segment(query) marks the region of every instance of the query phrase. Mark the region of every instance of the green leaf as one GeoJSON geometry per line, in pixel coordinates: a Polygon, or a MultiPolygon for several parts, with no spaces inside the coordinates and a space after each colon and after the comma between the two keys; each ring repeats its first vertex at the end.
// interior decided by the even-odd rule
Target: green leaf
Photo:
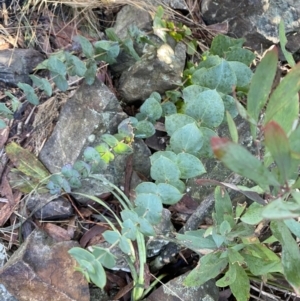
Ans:
{"type": "Polygon", "coordinates": [[[151,93],[149,97],[149,98],[153,98],[154,99],[159,103],[161,103],[162,98],[160,94],[159,93],[154,91],[154,92],[151,93]]]}
{"type": "Polygon", "coordinates": [[[61,171],[62,173],[68,181],[71,188],[77,188],[81,187],[81,177],[79,173],[75,168],[74,170],[71,164],[66,164],[66,165],[62,167],[61,171]]]}
{"type": "Polygon", "coordinates": [[[105,287],[106,283],[106,274],[104,270],[102,265],[97,261],[93,261],[93,263],[92,263],[94,267],[95,273],[90,273],[89,275],[92,282],[97,286],[102,289],[105,287]]]}
{"type": "Polygon", "coordinates": [[[184,88],[182,91],[183,96],[182,94],[183,99],[187,102],[194,99],[197,99],[199,94],[203,92],[208,90],[207,88],[197,85],[189,85],[189,86],[184,88]]]}
{"type": "Polygon", "coordinates": [[[139,184],[135,189],[135,191],[137,194],[142,193],[150,193],[157,194],[157,185],[151,182],[143,182],[139,184]]]}
{"type": "MultiPolygon", "coordinates": [[[[266,103],[268,99],[272,86],[276,73],[277,68],[278,56],[278,52],[277,48],[273,46],[265,53],[254,74],[251,82],[247,100],[247,110],[249,114],[257,123],[259,118],[259,114],[266,103]]],[[[251,133],[254,138],[256,137],[256,126],[251,125],[251,133]]]]}
{"type": "Polygon", "coordinates": [[[167,158],[163,156],[161,156],[156,160],[154,161],[151,167],[151,175],[152,179],[162,182],[168,183],[172,181],[175,181],[179,179],[181,174],[179,169],[176,163],[167,158]]]}
{"type": "MultiPolygon", "coordinates": [[[[133,211],[128,209],[123,209],[125,210],[122,210],[120,214],[121,214],[122,220],[124,221],[128,219],[132,220],[133,222],[138,223],[139,217],[136,212],[133,211]]],[[[156,186],[155,183],[154,185],[156,186]]]]}
{"type": "Polygon", "coordinates": [[[154,135],[155,133],[155,129],[154,125],[150,122],[146,120],[142,120],[137,123],[135,127],[135,137],[138,138],[145,139],[143,138],[148,138],[154,135]]]}
{"type": "Polygon", "coordinates": [[[119,232],[108,230],[106,231],[102,234],[102,235],[107,242],[111,244],[114,244],[119,241],[121,236],[119,232]]]}
{"type": "Polygon", "coordinates": [[[126,219],[122,224],[123,228],[122,229],[122,235],[127,238],[131,240],[135,240],[136,238],[137,232],[137,228],[134,222],[130,219],[126,219]]]}
{"type": "Polygon", "coordinates": [[[48,60],[47,69],[52,72],[56,74],[62,76],[60,77],[65,77],[65,76],[67,73],[66,65],[55,55],[52,55],[48,60]]]}
{"type": "Polygon", "coordinates": [[[235,118],[238,114],[239,113],[237,108],[236,101],[232,96],[228,95],[222,95],[222,99],[224,104],[225,111],[228,111],[232,118],[235,118]]]}
{"type": "Polygon", "coordinates": [[[107,164],[114,159],[114,157],[113,153],[110,152],[110,150],[109,146],[105,143],[101,143],[95,147],[95,150],[99,153],[101,157],[107,164]]]}
{"type": "Polygon", "coordinates": [[[232,117],[227,110],[226,113],[227,122],[230,134],[231,137],[233,142],[238,143],[238,133],[237,128],[232,117]]]}
{"type": "Polygon", "coordinates": [[[187,54],[192,55],[194,55],[197,51],[195,44],[193,41],[191,41],[187,43],[187,54]]]}
{"type": "Polygon", "coordinates": [[[67,71],[69,75],[73,76],[78,75],[79,77],[83,77],[87,69],[85,63],[76,56],[71,54],[72,53],[65,52],[66,64],[67,62],[68,69],[67,71]]]}
{"type": "Polygon", "coordinates": [[[153,227],[147,219],[140,217],[138,221],[139,225],[139,229],[144,235],[149,236],[155,236],[156,234],[156,233],[153,227]]]}
{"type": "Polygon", "coordinates": [[[158,6],[154,17],[153,24],[153,30],[155,35],[156,35],[162,40],[166,43],[166,28],[165,24],[162,19],[164,12],[164,10],[162,6],[158,6]]]}
{"type": "Polygon", "coordinates": [[[106,163],[105,162],[101,157],[99,153],[96,149],[91,147],[87,147],[84,151],[83,155],[85,160],[86,161],[90,163],[92,165],[98,166],[98,164],[100,168],[104,168],[106,167],[106,163]]]}
{"type": "Polygon", "coordinates": [[[283,198],[279,198],[275,200],[274,200],[262,209],[262,213],[261,213],[263,218],[272,219],[279,219],[279,220],[299,217],[300,213],[300,204],[291,201],[287,202],[282,199],[283,198]]]}
{"type": "Polygon", "coordinates": [[[194,286],[200,286],[209,280],[214,278],[217,276],[224,270],[228,263],[228,259],[226,258],[220,258],[220,256],[221,252],[217,252],[215,253],[211,253],[201,257],[200,261],[196,268],[193,269],[188,275],[184,281],[184,285],[185,285],[189,287],[194,286]]]}
{"type": "Polygon", "coordinates": [[[117,42],[102,40],[100,41],[99,41],[94,44],[95,50],[95,59],[98,61],[103,61],[109,64],[117,63],[116,62],[116,57],[119,55],[120,49],[119,43],[117,42]]]}
{"type": "Polygon", "coordinates": [[[224,116],[224,104],[219,94],[214,90],[208,90],[200,93],[196,98],[190,99],[186,99],[184,98],[186,105],[185,109],[185,113],[193,118],[200,124],[202,123],[208,127],[212,127],[213,128],[219,126],[223,120],[224,116]]]}
{"type": "Polygon", "coordinates": [[[93,60],[89,60],[87,63],[87,69],[84,75],[85,81],[88,85],[92,85],[94,83],[96,75],[97,69],[97,65],[95,61],[93,60]]]}
{"type": "Polygon", "coordinates": [[[28,101],[34,105],[38,105],[39,104],[39,100],[36,94],[35,93],[34,89],[29,85],[25,83],[18,83],[18,87],[23,91],[28,101]]]}
{"type": "Polygon", "coordinates": [[[194,72],[192,76],[192,80],[193,84],[197,84],[211,89],[215,89],[220,92],[227,94],[232,92],[234,88],[237,84],[237,78],[234,72],[226,60],[222,59],[221,63],[204,71],[203,68],[194,72]]]}
{"type": "Polygon", "coordinates": [[[195,123],[195,119],[185,114],[183,114],[177,113],[179,114],[175,114],[168,116],[166,116],[165,120],[165,124],[166,130],[169,136],[172,136],[175,131],[179,129],[188,124],[195,123]]]}
{"type": "Polygon", "coordinates": [[[177,156],[177,165],[179,168],[181,174],[180,178],[183,179],[187,179],[202,175],[203,173],[207,173],[202,163],[198,158],[193,155],[186,153],[179,153],[177,156]]]}
{"type": "Polygon", "coordinates": [[[231,47],[231,51],[230,49],[227,53],[226,51],[226,57],[225,57],[227,61],[237,61],[243,63],[248,66],[250,65],[255,58],[255,54],[251,51],[250,50],[238,47],[231,47]]]}
{"type": "Polygon", "coordinates": [[[219,287],[224,287],[228,286],[234,282],[236,278],[236,264],[233,264],[229,263],[229,268],[223,277],[216,282],[216,285],[219,287]]]}
{"type": "Polygon", "coordinates": [[[203,136],[203,145],[199,151],[198,150],[197,157],[200,158],[209,157],[209,158],[213,157],[213,153],[212,148],[210,142],[212,137],[217,137],[217,136],[216,132],[208,128],[202,127],[200,127],[200,131],[202,132],[203,136]]]}
{"type": "Polygon", "coordinates": [[[113,151],[117,154],[125,155],[132,154],[133,152],[132,146],[131,148],[128,144],[127,144],[123,142],[119,142],[113,149],[113,151]]]}
{"type": "Polygon", "coordinates": [[[114,147],[119,143],[118,139],[117,139],[112,135],[108,134],[104,134],[101,136],[101,140],[108,144],[110,147],[114,147]]]}
{"type": "Polygon", "coordinates": [[[291,150],[289,144],[289,140],[286,134],[280,126],[276,122],[272,121],[266,125],[264,129],[265,137],[265,141],[266,145],[272,156],[279,170],[280,174],[281,183],[283,184],[287,182],[293,170],[291,165],[292,161],[291,154],[291,150]]]}
{"type": "Polygon", "coordinates": [[[11,115],[14,113],[3,103],[0,103],[0,114],[1,112],[4,113],[6,116],[6,114],[11,115]]]}
{"type": "Polygon", "coordinates": [[[118,126],[118,133],[125,137],[133,138],[134,136],[134,128],[138,122],[138,120],[137,119],[133,117],[131,117],[124,119],[118,126]]]}
{"type": "Polygon", "coordinates": [[[176,114],[177,113],[177,109],[175,105],[175,104],[170,101],[166,102],[161,105],[162,111],[162,116],[164,117],[176,114]]]}
{"type": "Polygon", "coordinates": [[[288,227],[291,232],[299,238],[300,238],[300,223],[297,221],[293,219],[286,219],[282,222],[284,222],[287,227],[288,227]]]}
{"type": "Polygon", "coordinates": [[[182,198],[183,194],[175,187],[169,184],[163,183],[161,183],[157,185],[157,193],[160,197],[162,201],[163,204],[170,205],[176,204],[182,198]]]}
{"type": "Polygon", "coordinates": [[[152,120],[156,120],[160,118],[162,115],[162,108],[160,104],[156,99],[152,98],[148,98],[142,105],[140,108],[140,112],[144,114],[149,118],[152,120]]]}
{"type": "Polygon", "coordinates": [[[89,175],[91,170],[91,166],[85,162],[83,161],[76,161],[73,166],[74,169],[78,171],[81,176],[81,177],[85,178],[89,175]]]}
{"type": "Polygon", "coordinates": [[[211,143],[215,156],[225,164],[229,168],[233,171],[241,175],[254,181],[255,182],[266,191],[269,191],[269,185],[279,186],[279,184],[272,173],[270,173],[266,167],[255,157],[249,152],[241,146],[223,138],[214,137],[211,139],[211,143]]]}
{"type": "Polygon", "coordinates": [[[252,77],[253,74],[250,68],[244,64],[240,62],[234,61],[228,61],[230,67],[231,67],[235,74],[237,79],[237,84],[236,84],[238,88],[246,87],[250,84],[252,77]]]}
{"type": "Polygon", "coordinates": [[[110,253],[109,249],[107,249],[97,246],[92,246],[92,253],[95,258],[95,260],[99,260],[100,263],[105,267],[109,269],[111,269],[115,267],[116,266],[116,262],[115,257],[112,253],[110,253]]]}
{"type": "MultiPolygon", "coordinates": [[[[178,179],[177,180],[173,180],[168,182],[168,184],[169,184],[173,186],[178,189],[181,193],[185,193],[186,187],[183,181],[182,181],[178,179]]],[[[164,183],[164,181],[156,181],[156,184],[164,183]]]]}
{"type": "Polygon", "coordinates": [[[239,39],[235,39],[224,35],[218,35],[213,39],[210,50],[211,55],[212,54],[218,55],[222,57],[227,52],[231,50],[231,48],[241,48],[245,41],[245,39],[243,38],[239,39]]]}
{"type": "Polygon", "coordinates": [[[170,151],[159,151],[155,152],[150,158],[151,164],[152,166],[154,162],[162,156],[167,158],[174,162],[178,161],[177,160],[177,156],[174,152],[170,151]]]}
{"type": "Polygon", "coordinates": [[[237,300],[238,301],[248,301],[250,297],[250,281],[244,269],[236,263],[235,264],[236,274],[236,278],[234,282],[229,286],[234,296],[237,300]]]}
{"type": "Polygon", "coordinates": [[[143,217],[147,219],[152,225],[155,224],[159,223],[161,219],[162,210],[163,208],[161,199],[157,195],[148,193],[140,193],[142,194],[138,194],[135,200],[136,207],[135,210],[140,217],[143,217]]]}
{"type": "MultiPolygon", "coordinates": [[[[215,201],[215,215],[217,225],[221,225],[221,224],[224,220],[225,215],[234,217],[233,216],[233,212],[231,200],[226,190],[226,189],[223,188],[219,186],[218,185],[215,189],[214,193],[215,201]]],[[[230,226],[232,227],[235,225],[233,224],[230,226]]]]}
{"type": "Polygon", "coordinates": [[[296,293],[296,294],[300,294],[300,277],[299,279],[300,271],[300,253],[299,248],[295,240],[292,236],[286,225],[280,221],[271,221],[271,229],[274,236],[278,239],[281,244],[282,248],[282,263],[285,276],[287,280],[291,285],[296,293]]]}
{"type": "Polygon", "coordinates": [[[68,81],[66,80],[65,75],[62,76],[55,72],[51,72],[51,77],[59,90],[61,90],[63,92],[67,91],[69,84],[68,86],[68,81]]]}
{"type": "Polygon", "coordinates": [[[67,252],[78,261],[81,260],[85,260],[91,262],[95,259],[93,255],[88,251],[82,248],[78,247],[73,247],[67,252]]]}
{"type": "Polygon", "coordinates": [[[281,19],[279,26],[279,36],[280,44],[282,52],[283,53],[285,58],[290,66],[292,67],[296,64],[292,54],[285,49],[287,48],[285,48],[288,41],[285,34],[284,22],[282,18],[281,19]]]}
{"type": "Polygon", "coordinates": [[[76,40],[78,40],[82,48],[82,50],[84,54],[87,58],[92,58],[94,55],[94,48],[92,44],[91,44],[89,40],[82,36],[78,36],[77,35],[76,40]]]}
{"type": "Polygon", "coordinates": [[[183,244],[187,247],[193,250],[198,253],[202,254],[206,252],[208,250],[206,249],[212,250],[217,249],[217,246],[211,236],[205,237],[204,238],[205,230],[201,229],[192,231],[187,231],[183,234],[176,233],[176,238],[183,244]]]}
{"type": "Polygon", "coordinates": [[[251,273],[256,276],[261,276],[266,275],[269,273],[274,273],[278,272],[282,273],[282,266],[279,258],[275,261],[260,258],[260,257],[255,256],[247,254],[243,254],[243,256],[251,273]]]}
{"type": "Polygon", "coordinates": [[[183,152],[185,153],[189,153],[193,155],[197,155],[197,153],[201,148],[203,144],[203,137],[202,133],[196,125],[195,123],[190,123],[175,131],[172,135],[170,139],[170,147],[175,153],[179,153],[183,152]]]}
{"type": "Polygon", "coordinates": [[[283,129],[287,133],[292,129],[294,122],[298,119],[299,107],[299,101],[298,92],[300,89],[300,83],[299,79],[300,75],[300,64],[298,64],[293,67],[283,79],[272,94],[269,100],[265,115],[265,124],[272,120],[277,122],[283,129]]]}
{"type": "Polygon", "coordinates": [[[264,208],[262,205],[255,202],[253,203],[252,203],[246,211],[241,218],[241,219],[244,223],[252,225],[256,225],[260,223],[263,219],[262,213],[262,209],[264,208]]]}
{"type": "Polygon", "coordinates": [[[29,76],[33,82],[37,87],[45,92],[47,96],[51,96],[52,94],[52,89],[51,85],[48,80],[39,77],[34,75],[29,75],[29,76]]]}
{"type": "Polygon", "coordinates": [[[135,51],[132,39],[131,38],[127,38],[121,42],[122,47],[123,47],[125,52],[132,56],[137,62],[138,60],[139,62],[140,58],[137,52],[135,51]]]}

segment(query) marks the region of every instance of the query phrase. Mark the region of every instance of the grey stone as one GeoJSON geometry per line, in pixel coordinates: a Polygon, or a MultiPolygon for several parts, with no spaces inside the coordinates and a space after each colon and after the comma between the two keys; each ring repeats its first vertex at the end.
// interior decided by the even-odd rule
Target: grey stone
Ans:
{"type": "Polygon", "coordinates": [[[148,52],[143,55],[140,61],[138,61],[126,71],[123,72],[120,81],[119,90],[126,103],[132,103],[138,100],[145,100],[151,93],[155,91],[161,94],[168,90],[174,89],[181,84],[181,77],[185,65],[186,51],[186,47],[183,43],[179,43],[173,48],[167,44],[161,45],[159,49],[149,47],[148,52]]]}
{"type": "Polygon", "coordinates": [[[86,84],[82,85],[75,94],[63,107],[60,113],[59,119],[52,134],[45,144],[40,153],[39,158],[52,174],[60,171],[61,167],[68,163],[73,164],[81,154],[83,149],[89,144],[88,137],[94,135],[95,139],[95,143],[99,142],[102,134],[107,133],[113,133],[117,132],[117,125],[127,116],[122,111],[121,107],[115,96],[103,83],[96,79],[94,84],[90,86],[86,84]]]}
{"type": "Polygon", "coordinates": [[[3,301],[19,301],[7,291],[6,287],[2,284],[0,284],[0,300],[3,301]]]}
{"type": "Polygon", "coordinates": [[[24,83],[31,84],[31,80],[29,77],[29,75],[33,70],[36,66],[44,60],[44,56],[40,52],[33,49],[20,49],[16,48],[12,50],[11,49],[1,50],[0,53],[0,80],[6,84],[12,86],[17,86],[18,82],[24,83]]]}
{"type": "Polygon", "coordinates": [[[157,289],[148,297],[143,301],[153,301],[160,300],[169,301],[192,300],[214,301],[218,301],[219,297],[219,290],[216,286],[214,280],[210,280],[202,285],[195,287],[186,287],[183,283],[188,274],[188,273],[180,276],[176,278],[161,286],[157,289]]]}
{"type": "Polygon", "coordinates": [[[57,242],[41,230],[35,230],[30,235],[14,254],[10,258],[3,268],[0,269],[0,283],[3,284],[7,291],[19,301],[39,301],[43,300],[52,301],[89,301],[89,296],[88,284],[82,274],[73,270],[77,262],[68,254],[70,248],[79,246],[77,242],[71,241],[57,242]]]}
{"type": "Polygon", "coordinates": [[[6,262],[8,258],[7,256],[6,251],[4,244],[3,245],[0,239],[0,268],[3,267],[6,262]]]}
{"type": "Polygon", "coordinates": [[[45,220],[53,219],[57,220],[70,218],[74,213],[73,208],[71,204],[68,200],[63,197],[54,198],[52,194],[40,194],[32,194],[29,198],[26,204],[29,210],[34,212],[33,216],[38,219],[45,220]]]}
{"type": "Polygon", "coordinates": [[[294,53],[300,49],[300,2],[297,0],[280,0],[276,1],[266,0],[243,0],[239,1],[223,0],[203,0],[201,3],[201,10],[204,21],[208,24],[221,23],[228,20],[229,26],[229,35],[237,38],[244,37],[248,40],[245,44],[259,51],[266,49],[271,45],[279,42],[278,26],[281,18],[283,18],[289,42],[287,48],[294,53]]]}

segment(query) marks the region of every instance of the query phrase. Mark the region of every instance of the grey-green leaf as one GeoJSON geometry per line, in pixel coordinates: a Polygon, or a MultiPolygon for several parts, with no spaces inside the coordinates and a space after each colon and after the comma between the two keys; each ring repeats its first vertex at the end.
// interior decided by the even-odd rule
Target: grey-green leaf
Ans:
{"type": "Polygon", "coordinates": [[[199,94],[196,98],[190,99],[186,102],[185,113],[193,118],[200,124],[202,124],[212,128],[219,126],[222,122],[224,118],[224,104],[219,94],[214,90],[208,90],[199,94]]]}
{"type": "Polygon", "coordinates": [[[187,179],[202,175],[206,172],[206,171],[202,163],[198,158],[193,155],[186,153],[179,153],[177,156],[177,166],[179,167],[181,174],[181,179],[187,179]]]}
{"type": "Polygon", "coordinates": [[[185,114],[183,114],[177,113],[179,114],[175,114],[168,116],[166,116],[165,123],[165,125],[168,135],[171,135],[170,136],[177,130],[188,124],[194,123],[195,121],[195,119],[185,114]]]}
{"type": "Polygon", "coordinates": [[[172,150],[176,153],[180,153],[182,152],[189,153],[195,155],[197,155],[197,153],[201,148],[203,144],[203,135],[202,133],[196,125],[195,123],[190,123],[175,131],[172,135],[170,139],[170,146],[172,150]]]}
{"type": "Polygon", "coordinates": [[[160,182],[164,182],[167,183],[171,181],[175,181],[179,179],[180,179],[181,174],[179,169],[176,163],[167,158],[163,156],[161,156],[156,160],[154,161],[151,167],[151,178],[160,182]]]}

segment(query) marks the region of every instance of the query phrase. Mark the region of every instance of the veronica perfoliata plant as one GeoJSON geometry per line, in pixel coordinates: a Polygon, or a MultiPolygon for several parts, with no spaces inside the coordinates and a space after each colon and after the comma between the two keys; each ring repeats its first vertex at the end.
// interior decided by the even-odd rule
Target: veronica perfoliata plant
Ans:
{"type": "MultiPolygon", "coordinates": [[[[214,277],[221,271],[225,271],[225,276],[216,282],[220,286],[229,286],[238,301],[248,300],[250,287],[249,282],[250,275],[258,276],[267,279],[273,273],[279,273],[283,275],[298,295],[300,291],[299,269],[300,263],[300,253],[297,241],[300,236],[300,226],[298,219],[300,215],[299,178],[300,150],[300,128],[298,124],[300,82],[299,84],[300,65],[296,63],[275,89],[272,91],[278,60],[278,51],[276,47],[271,47],[264,55],[252,79],[248,95],[246,108],[238,104],[240,114],[250,122],[252,136],[254,141],[263,147],[257,158],[242,146],[226,138],[212,137],[211,142],[214,155],[233,171],[253,181],[257,186],[240,189],[260,193],[264,198],[254,198],[254,202],[242,215],[243,208],[237,207],[234,215],[225,191],[220,195],[220,188],[215,192],[216,206],[214,217],[215,222],[214,226],[204,233],[197,232],[186,234],[178,239],[188,239],[188,235],[197,237],[197,241],[205,241],[201,248],[212,249],[211,253],[204,256],[200,259],[200,264],[186,279],[187,285],[199,285],[207,279],[206,270],[214,271],[214,277]],[[270,224],[270,236],[266,242],[259,242],[258,232],[255,236],[252,227],[265,224],[270,224]],[[271,251],[267,243],[278,242],[282,249],[280,256],[271,251]]],[[[230,123],[231,133],[237,133],[234,123],[230,123]]]]}

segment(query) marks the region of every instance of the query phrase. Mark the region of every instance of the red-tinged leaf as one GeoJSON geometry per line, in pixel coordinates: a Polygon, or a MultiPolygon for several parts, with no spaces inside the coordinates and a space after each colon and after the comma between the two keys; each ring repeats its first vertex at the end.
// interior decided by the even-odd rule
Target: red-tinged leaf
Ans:
{"type": "Polygon", "coordinates": [[[228,139],[216,137],[211,137],[211,145],[214,153],[216,157],[220,160],[230,169],[238,174],[250,179],[257,183],[260,187],[266,191],[269,191],[269,185],[280,186],[273,174],[255,157],[249,152],[241,146],[230,141],[228,139]]]}
{"type": "MultiPolygon", "coordinates": [[[[259,113],[266,103],[268,99],[276,73],[278,58],[278,50],[276,46],[272,46],[264,55],[261,61],[256,69],[255,73],[252,78],[247,100],[247,110],[250,116],[257,122],[259,118],[259,113]]],[[[256,126],[251,125],[251,133],[254,138],[256,137],[256,126]]]]}
{"type": "Polygon", "coordinates": [[[280,127],[278,123],[271,121],[266,125],[264,129],[265,137],[265,143],[273,158],[278,167],[280,174],[280,179],[282,182],[282,184],[288,180],[291,172],[291,161],[292,163],[291,151],[288,138],[284,130],[280,127]]]}

